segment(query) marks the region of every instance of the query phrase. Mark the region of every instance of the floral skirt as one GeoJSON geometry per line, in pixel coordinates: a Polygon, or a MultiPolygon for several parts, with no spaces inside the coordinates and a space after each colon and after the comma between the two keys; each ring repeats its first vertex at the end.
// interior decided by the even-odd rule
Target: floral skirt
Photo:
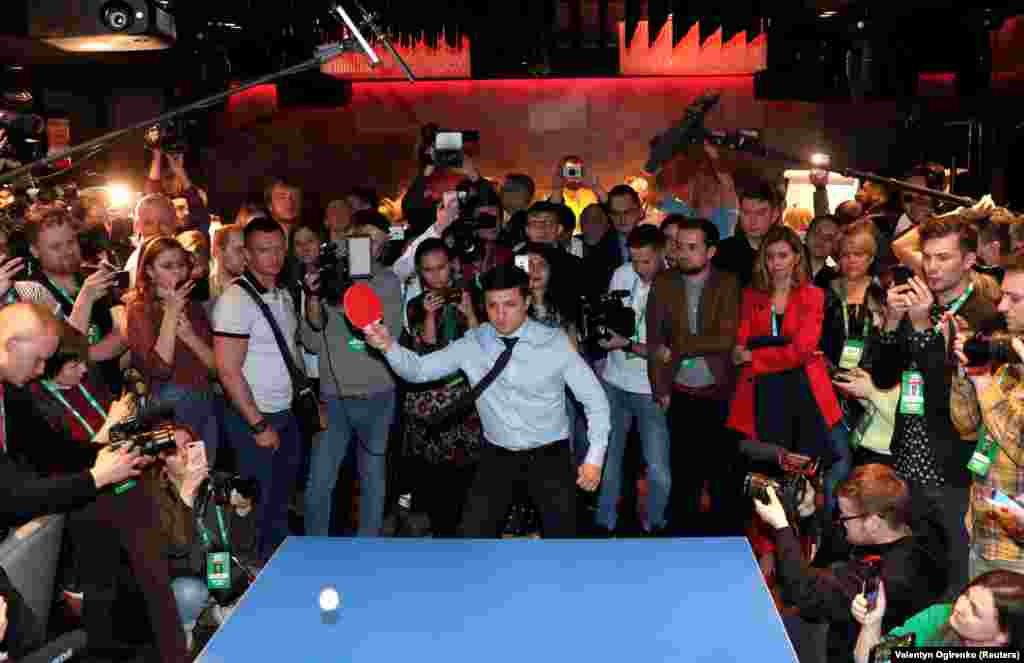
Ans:
{"type": "Polygon", "coordinates": [[[420,458],[432,463],[455,463],[461,465],[476,462],[480,453],[482,433],[480,418],[474,406],[453,417],[442,427],[429,428],[425,422],[426,418],[442,410],[468,392],[470,388],[465,378],[460,374],[445,382],[423,389],[407,392],[404,401],[404,441],[406,454],[420,458]]]}

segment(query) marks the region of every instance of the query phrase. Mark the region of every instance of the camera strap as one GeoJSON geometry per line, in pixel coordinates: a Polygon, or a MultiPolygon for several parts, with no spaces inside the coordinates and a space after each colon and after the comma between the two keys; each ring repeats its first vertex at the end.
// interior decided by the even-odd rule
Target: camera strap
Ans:
{"type": "Polygon", "coordinates": [[[293,382],[293,389],[297,392],[305,389],[308,385],[308,379],[303,371],[298,368],[291,350],[270,308],[244,276],[236,281],[252,298],[264,316],[275,338],[285,364],[293,382]]]}
{"type": "MultiPolygon", "coordinates": [[[[73,406],[68,402],[55,383],[45,380],[42,383],[43,387],[66,409],[70,412],[89,434],[90,438],[95,437],[96,432],[81,413],[73,406]]],[[[89,404],[102,418],[105,422],[108,416],[107,412],[80,382],[78,389],[89,404]]]]}

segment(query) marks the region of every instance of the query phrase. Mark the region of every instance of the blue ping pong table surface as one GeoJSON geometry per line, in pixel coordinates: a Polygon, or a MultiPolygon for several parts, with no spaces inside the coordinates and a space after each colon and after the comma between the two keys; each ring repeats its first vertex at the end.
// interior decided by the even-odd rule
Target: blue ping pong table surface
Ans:
{"type": "Polygon", "coordinates": [[[648,661],[796,663],[797,658],[745,539],[493,540],[367,539],[291,537],[282,545],[198,659],[201,663],[282,662],[292,663],[433,661],[448,663],[523,663],[586,661],[590,663],[648,661]],[[342,598],[336,623],[323,623],[318,601],[321,588],[334,585],[342,598]]]}

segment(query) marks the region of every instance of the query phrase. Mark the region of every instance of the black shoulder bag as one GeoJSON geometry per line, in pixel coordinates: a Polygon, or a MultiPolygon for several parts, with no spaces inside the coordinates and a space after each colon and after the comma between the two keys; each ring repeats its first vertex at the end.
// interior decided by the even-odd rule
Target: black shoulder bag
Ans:
{"type": "Polygon", "coordinates": [[[307,440],[322,430],[320,416],[319,399],[313,388],[312,384],[303,371],[299,370],[292,353],[274,316],[262,298],[245,279],[241,278],[237,282],[254,300],[265,317],[274,335],[292,380],[293,392],[292,411],[297,420],[303,439],[307,440]]]}

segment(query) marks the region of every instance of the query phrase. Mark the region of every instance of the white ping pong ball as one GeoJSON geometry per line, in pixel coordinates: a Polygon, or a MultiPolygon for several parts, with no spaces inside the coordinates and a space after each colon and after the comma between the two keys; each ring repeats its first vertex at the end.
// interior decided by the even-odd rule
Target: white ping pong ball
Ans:
{"type": "Polygon", "coordinates": [[[336,589],[332,587],[327,587],[322,589],[319,595],[319,602],[320,608],[324,611],[332,611],[337,609],[340,603],[340,598],[336,589]]]}

